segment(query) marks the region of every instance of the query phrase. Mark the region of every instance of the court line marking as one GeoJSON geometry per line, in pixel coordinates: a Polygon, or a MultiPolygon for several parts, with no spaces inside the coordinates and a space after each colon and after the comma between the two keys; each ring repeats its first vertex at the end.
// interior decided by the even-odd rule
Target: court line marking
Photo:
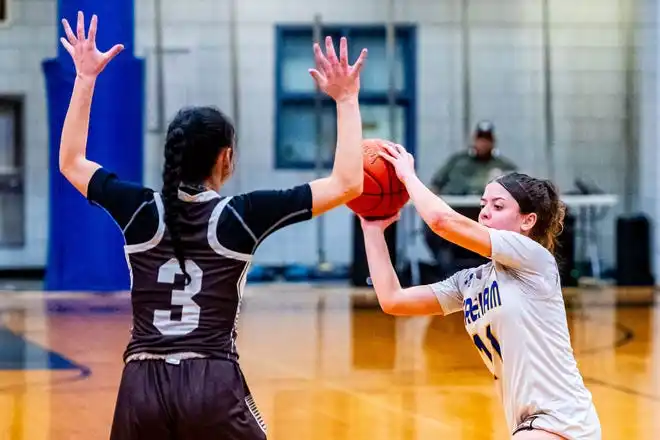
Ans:
{"type": "Polygon", "coordinates": [[[647,399],[656,402],[660,402],[660,396],[656,396],[651,394],[647,394],[633,389],[618,385],[606,382],[602,380],[589,377],[584,377],[585,381],[625,394],[647,399]]]}
{"type": "MultiPolygon", "coordinates": [[[[36,381],[26,381],[19,383],[10,384],[5,386],[0,386],[0,394],[7,392],[11,392],[17,388],[24,388],[28,386],[38,386],[44,389],[50,389],[62,384],[74,382],[86,379],[92,374],[91,368],[79,363],[60,353],[30,338],[25,334],[19,333],[8,327],[0,322],[0,328],[1,328],[34,345],[47,352],[53,352],[67,359],[74,368],[64,370],[50,369],[46,368],[42,369],[1,370],[0,372],[17,372],[28,373],[33,372],[37,374],[47,372],[51,373],[56,372],[78,371],[76,375],[71,377],[67,377],[58,380],[36,381]]],[[[0,310],[1,313],[5,310],[0,310]]]]}
{"type": "MultiPolygon", "coordinates": [[[[91,374],[91,370],[85,367],[77,369],[78,373],[75,376],[65,377],[61,379],[54,379],[50,378],[43,381],[26,381],[19,383],[10,384],[0,388],[0,395],[29,387],[38,387],[43,390],[50,390],[62,385],[80,381],[88,378],[91,374]]],[[[27,370],[3,370],[3,372],[15,372],[17,371],[22,373],[31,372],[27,370]]],[[[34,370],[35,373],[52,372],[58,370],[34,370]]],[[[63,372],[68,370],[59,370],[63,372]]]]}

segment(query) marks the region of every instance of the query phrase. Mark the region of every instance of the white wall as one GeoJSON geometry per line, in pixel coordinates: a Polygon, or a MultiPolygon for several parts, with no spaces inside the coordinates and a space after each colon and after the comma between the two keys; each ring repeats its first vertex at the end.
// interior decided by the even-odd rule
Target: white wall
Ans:
{"type": "MultiPolygon", "coordinates": [[[[657,27],[646,25],[639,33],[640,46],[639,57],[640,83],[639,87],[640,139],[639,162],[640,166],[638,207],[647,215],[654,219],[660,218],[660,205],[658,197],[660,193],[660,180],[657,176],[660,169],[660,154],[659,150],[660,140],[658,128],[658,111],[660,107],[660,84],[657,77],[659,69],[660,57],[659,35],[657,27]]],[[[652,0],[645,0],[640,9],[640,19],[650,23],[656,22],[660,16],[660,10],[656,1],[652,0]]],[[[660,235],[656,224],[654,240],[651,244],[653,263],[653,270],[656,277],[656,284],[660,273],[660,235]]]]}
{"type": "Polygon", "coordinates": [[[48,206],[48,164],[48,125],[47,121],[45,84],[41,68],[41,61],[56,55],[56,0],[13,0],[10,4],[10,20],[8,24],[0,25],[0,94],[24,95],[25,104],[25,169],[26,213],[26,241],[24,249],[0,249],[0,267],[22,267],[43,266],[46,258],[48,206]]]}
{"type": "MultiPolygon", "coordinates": [[[[574,177],[588,177],[606,190],[623,195],[624,42],[619,0],[551,0],[556,136],[557,181],[563,189],[571,189],[574,177]]],[[[545,176],[541,10],[541,0],[470,0],[471,44],[472,123],[484,117],[495,121],[503,154],[516,161],[523,170],[545,176]]],[[[227,191],[246,191],[258,188],[287,187],[314,177],[308,172],[275,170],[273,149],[275,24],[311,22],[315,13],[321,13],[325,21],[337,23],[383,23],[386,19],[386,2],[375,0],[352,1],[242,0],[238,2],[239,89],[239,174],[227,191]]],[[[462,148],[462,113],[461,8],[459,0],[397,0],[397,22],[418,24],[417,83],[417,149],[421,175],[426,181],[450,154],[462,148]]],[[[165,25],[166,113],[169,118],[184,104],[214,104],[232,114],[230,55],[229,51],[228,0],[162,0],[165,25]]],[[[0,91],[23,92],[28,96],[28,195],[29,219],[45,218],[47,183],[43,174],[29,171],[46,165],[47,139],[45,96],[39,61],[55,53],[55,1],[15,0],[15,25],[0,32],[0,91]]],[[[315,221],[281,230],[262,245],[257,258],[258,263],[313,262],[315,258],[315,221]]],[[[136,54],[147,58],[149,73],[147,126],[154,129],[156,109],[153,62],[153,0],[136,0],[136,54]]],[[[336,262],[350,262],[351,226],[348,210],[340,209],[326,216],[326,242],[329,258],[336,262]]],[[[157,135],[148,134],[145,167],[146,183],[158,188],[162,152],[157,135]]],[[[40,220],[30,220],[26,261],[43,264],[46,227],[40,220]]],[[[607,260],[613,260],[612,215],[603,229],[607,260]]],[[[9,260],[0,253],[0,265],[9,260]]]]}
{"type": "MultiPolygon", "coordinates": [[[[623,193],[624,42],[618,1],[586,1],[579,5],[563,0],[551,0],[554,109],[556,122],[555,142],[556,178],[562,189],[571,189],[575,177],[592,179],[606,191],[623,193]]],[[[470,6],[472,119],[491,118],[496,122],[503,152],[528,172],[546,176],[544,141],[541,2],[516,0],[500,1],[472,0],[470,6]]],[[[336,23],[383,23],[387,18],[385,4],[375,0],[356,3],[308,1],[261,2],[246,0],[238,2],[240,103],[240,178],[234,190],[289,186],[313,177],[307,172],[273,170],[274,76],[274,25],[280,23],[310,23],[315,13],[321,13],[324,21],[336,23]]],[[[462,147],[462,116],[461,7],[459,1],[397,1],[397,21],[418,24],[418,141],[417,149],[421,175],[427,180],[446,156],[462,147]]],[[[188,48],[191,53],[166,55],[167,66],[184,65],[184,69],[168,69],[168,115],[183,103],[213,102],[231,112],[228,5],[199,0],[187,2],[185,9],[179,2],[164,0],[166,48],[188,48]],[[203,63],[206,69],[191,69],[203,63]]],[[[313,261],[315,254],[314,222],[292,227],[271,237],[258,253],[260,262],[313,261]]],[[[326,241],[330,260],[340,262],[350,261],[350,216],[344,208],[328,215],[326,241]]],[[[152,45],[152,1],[138,3],[138,46],[146,53],[152,45]]],[[[612,260],[613,240],[611,214],[603,231],[606,259],[612,260]]],[[[153,184],[158,182],[157,166],[147,171],[153,184]]],[[[153,163],[160,163],[160,150],[155,146],[153,163]]]]}

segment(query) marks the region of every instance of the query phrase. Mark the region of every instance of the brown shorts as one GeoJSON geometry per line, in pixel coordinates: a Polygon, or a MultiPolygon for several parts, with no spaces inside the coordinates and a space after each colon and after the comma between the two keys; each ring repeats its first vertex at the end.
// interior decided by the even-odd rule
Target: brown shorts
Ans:
{"type": "Polygon", "coordinates": [[[192,440],[211,438],[219,440],[266,440],[266,428],[253,400],[241,370],[235,361],[221,359],[188,359],[172,364],[162,360],[141,360],[129,362],[125,365],[119,389],[110,439],[119,440],[171,439],[192,440]]]}

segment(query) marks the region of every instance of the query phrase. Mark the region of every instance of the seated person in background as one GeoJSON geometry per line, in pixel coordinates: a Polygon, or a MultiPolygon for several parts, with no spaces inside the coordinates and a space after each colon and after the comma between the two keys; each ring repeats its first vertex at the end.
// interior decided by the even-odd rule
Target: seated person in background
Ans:
{"type": "Polygon", "coordinates": [[[473,144],[468,150],[457,153],[450,158],[444,166],[437,171],[432,180],[431,187],[436,194],[451,195],[480,195],[483,189],[490,181],[503,174],[517,170],[517,166],[499,155],[495,147],[494,125],[489,121],[481,121],[476,127],[473,137],[473,144]]]}
{"type": "MultiPolygon", "coordinates": [[[[488,121],[481,121],[476,127],[473,137],[473,143],[469,150],[458,153],[452,156],[443,167],[438,170],[432,179],[430,187],[437,195],[481,195],[484,187],[492,180],[504,174],[518,170],[515,165],[504,158],[500,157],[495,147],[494,125],[488,121]]],[[[436,275],[442,279],[450,274],[465,268],[486,263],[486,259],[481,256],[445,240],[431,231],[428,225],[423,225],[423,231],[426,243],[434,258],[438,270],[436,275]]],[[[477,204],[473,207],[455,207],[456,211],[465,216],[477,220],[481,207],[477,204]]]]}

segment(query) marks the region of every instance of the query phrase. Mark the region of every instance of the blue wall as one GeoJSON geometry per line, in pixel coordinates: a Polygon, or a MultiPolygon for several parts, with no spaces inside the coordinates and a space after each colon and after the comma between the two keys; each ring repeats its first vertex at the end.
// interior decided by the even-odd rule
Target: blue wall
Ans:
{"type": "MultiPolygon", "coordinates": [[[[43,61],[43,67],[47,91],[50,151],[49,169],[50,197],[49,239],[46,273],[46,290],[82,290],[109,291],[127,289],[131,284],[123,249],[123,238],[121,232],[110,216],[102,210],[89,204],[59,173],[58,159],[60,136],[75,78],[75,69],[70,56],[60,44],[57,58],[43,61]]],[[[59,20],[66,17],[75,32],[78,9],[85,13],[86,31],[93,13],[98,15],[97,46],[102,52],[121,42],[126,48],[106,68],[97,81],[92,107],[87,154],[89,159],[99,163],[123,179],[142,183],[145,76],[143,61],[134,57],[134,0],[114,0],[110,3],[93,0],[60,0],[58,7],[59,36],[65,36],[59,20]]]]}

